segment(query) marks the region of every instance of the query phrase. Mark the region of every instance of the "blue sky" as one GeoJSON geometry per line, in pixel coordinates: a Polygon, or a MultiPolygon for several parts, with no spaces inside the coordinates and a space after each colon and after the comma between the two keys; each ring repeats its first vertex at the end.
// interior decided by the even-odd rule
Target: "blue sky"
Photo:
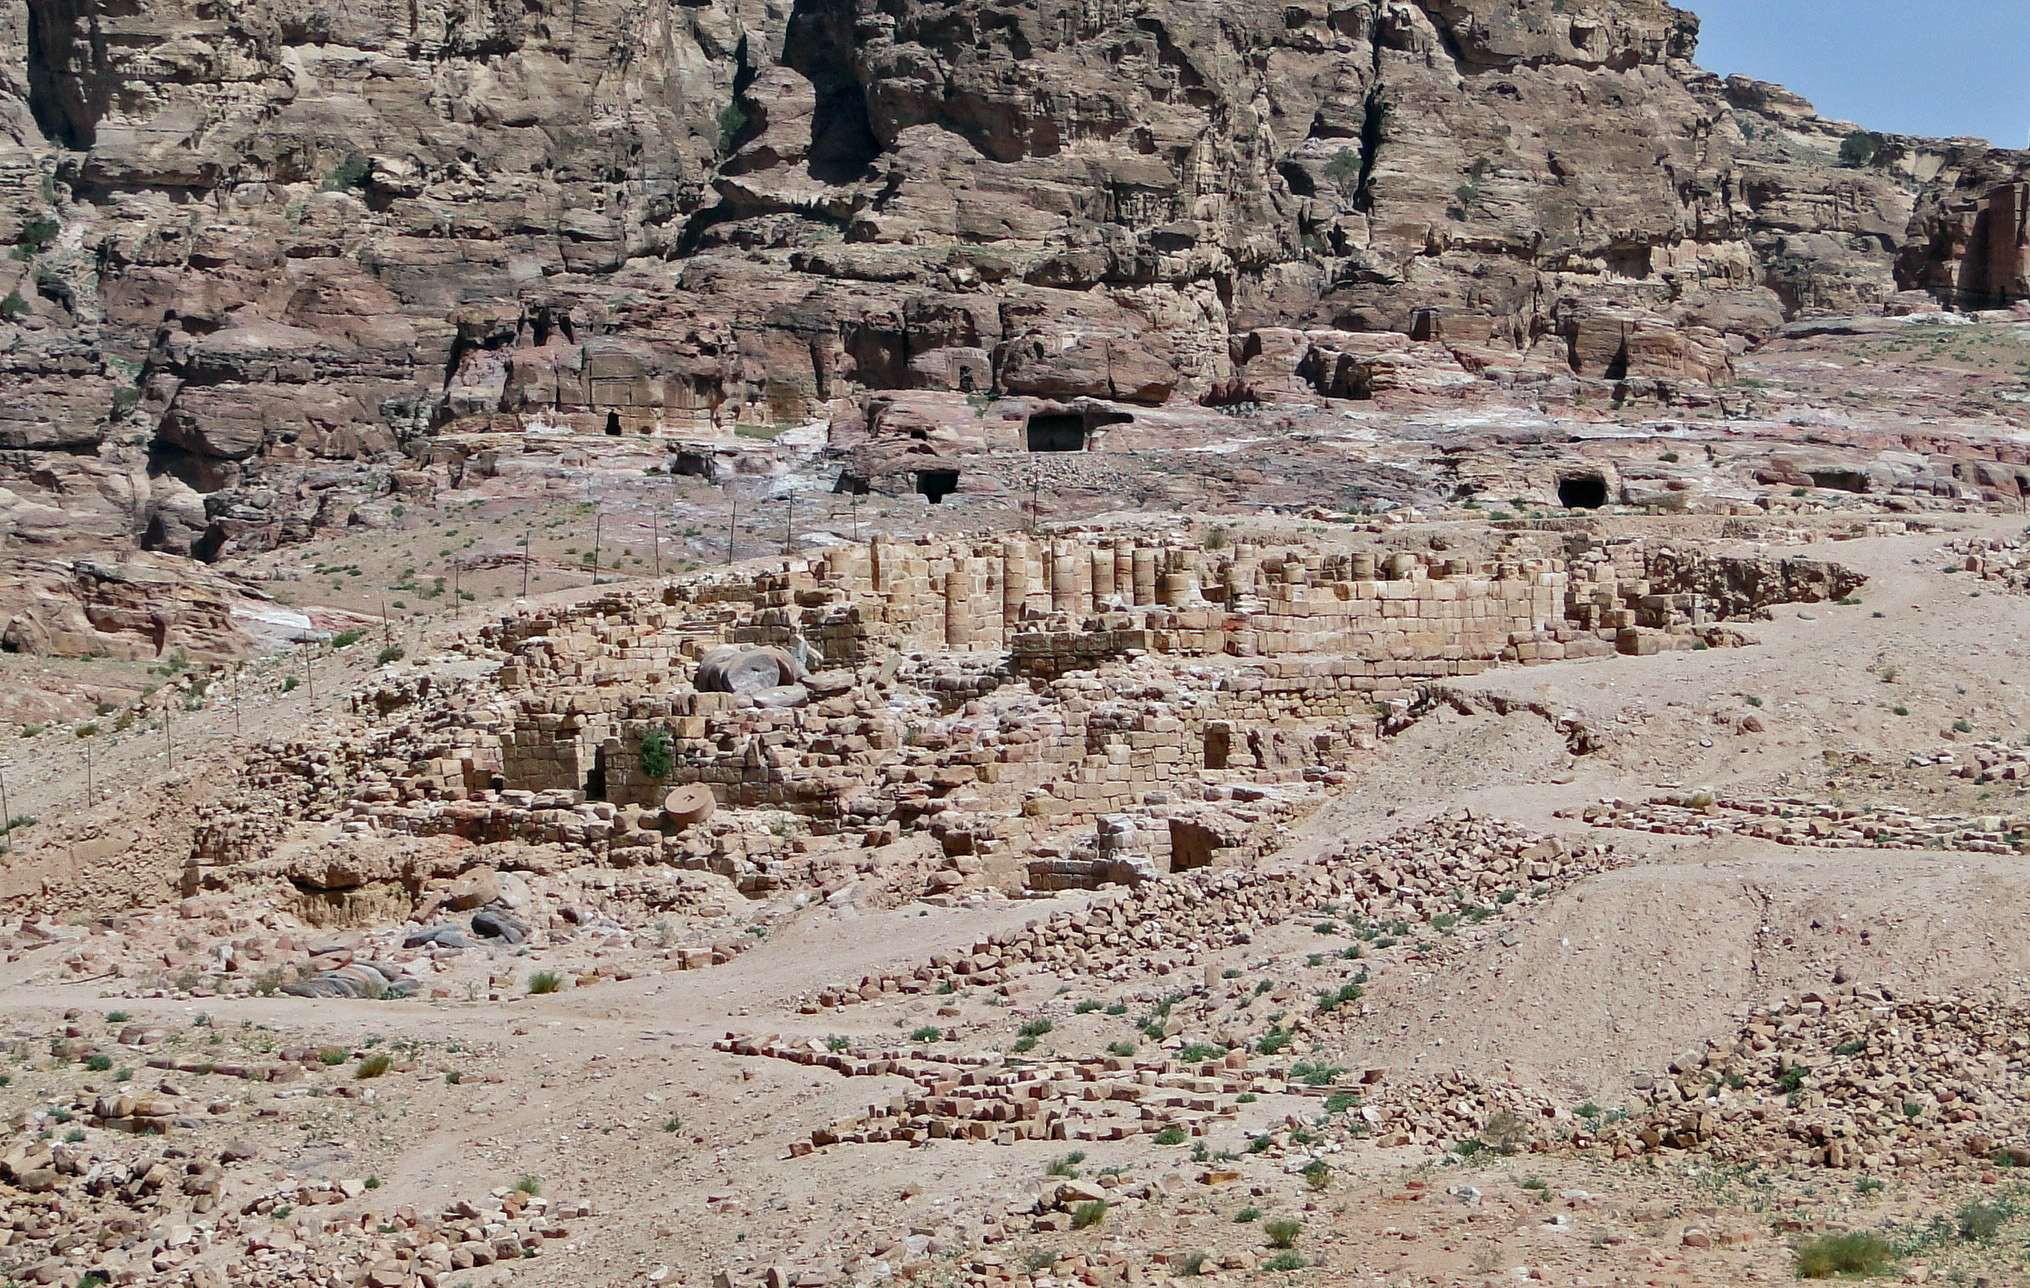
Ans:
{"type": "Polygon", "coordinates": [[[1812,101],[1822,114],[1887,132],[1936,136],[1975,135],[2004,147],[2023,148],[2030,139],[2030,0],[1673,0],[1704,19],[1697,62],[1720,75],[1739,73],[1782,84],[1812,101]]]}

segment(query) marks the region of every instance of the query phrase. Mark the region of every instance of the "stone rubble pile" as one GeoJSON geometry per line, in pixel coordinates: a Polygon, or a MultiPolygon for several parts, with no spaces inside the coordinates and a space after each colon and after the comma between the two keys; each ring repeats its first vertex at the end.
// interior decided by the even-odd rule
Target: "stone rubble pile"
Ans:
{"type": "Polygon", "coordinates": [[[1542,838],[1498,819],[1481,819],[1469,813],[1405,829],[1378,843],[1342,849],[1316,864],[1194,871],[1142,883],[1126,894],[1077,912],[1065,911],[975,944],[967,954],[936,956],[907,974],[866,976],[856,985],[831,988],[798,999],[810,1010],[849,1005],[896,993],[934,993],[965,985],[992,987],[1033,971],[1071,969],[1088,980],[1122,980],[1199,966],[1209,954],[1251,941],[1264,928],[1329,904],[1366,920],[1495,914],[1528,892],[1544,893],[1618,863],[1610,847],[1570,846],[1559,837],[1542,838]]]}
{"type": "Polygon", "coordinates": [[[2030,1166],[2030,1007],[1990,996],[1895,996],[1885,986],[1846,986],[1798,996],[1753,1015],[1732,1040],[1674,1060],[1668,1075],[1641,1079],[1654,1103],[1649,1111],[1573,1138],[1576,1145],[1593,1139],[1618,1151],[1693,1150],[1727,1161],[1761,1161],[1888,1172],[1947,1164],[2030,1166]]]}
{"type": "Polygon", "coordinates": [[[1958,568],[2011,593],[2030,594],[2030,529],[2024,535],[2016,538],[1966,537],[1949,542],[1941,548],[1941,553],[1957,563],[1958,568]]]}
{"type": "MultiPolygon", "coordinates": [[[[2030,815],[1922,815],[1896,805],[1844,806],[1798,797],[1761,799],[1714,796],[1710,793],[1667,793],[1636,803],[1611,798],[1576,811],[1559,811],[1560,817],[1576,816],[1592,826],[1691,836],[1743,835],[1794,846],[1944,848],[1983,853],[2030,853],[2030,815]]],[[[1985,767],[2007,769],[2012,760],[2005,748],[2000,754],[1990,753],[1985,767]]]]}

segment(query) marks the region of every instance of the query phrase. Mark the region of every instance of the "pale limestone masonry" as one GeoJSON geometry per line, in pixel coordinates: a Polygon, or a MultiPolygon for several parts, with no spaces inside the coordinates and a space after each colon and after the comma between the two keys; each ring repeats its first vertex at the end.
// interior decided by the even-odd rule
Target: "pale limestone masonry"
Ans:
{"type": "MultiPolygon", "coordinates": [[[[804,559],[608,594],[564,611],[505,619],[462,647],[500,663],[494,674],[441,686],[395,677],[355,702],[372,727],[344,757],[314,747],[282,751],[250,777],[302,814],[341,818],[347,831],[560,845],[608,863],[710,867],[752,894],[804,879],[811,844],[883,847],[910,833],[935,841],[927,889],[1093,887],[1257,855],[1355,771],[1362,756],[1425,693],[1498,665],[1740,643],[1719,621],[1755,614],[1769,603],[1845,596],[1859,580],[1838,566],[1799,560],[1717,558],[1629,541],[1550,537],[1569,558],[1542,554],[1543,534],[1515,533],[1489,558],[1435,550],[1224,549],[1104,534],[905,543],[885,539],[804,559]],[[779,645],[808,660],[807,699],[781,708],[693,687],[698,659],[722,643],[779,645]],[[676,784],[706,784],[722,809],[749,813],[693,828],[662,817],[662,794],[676,784]],[[670,768],[657,778],[644,767],[644,740],[664,742],[670,768]]],[[[199,866],[226,866],[259,849],[270,828],[223,819],[207,833],[199,866]]]]}

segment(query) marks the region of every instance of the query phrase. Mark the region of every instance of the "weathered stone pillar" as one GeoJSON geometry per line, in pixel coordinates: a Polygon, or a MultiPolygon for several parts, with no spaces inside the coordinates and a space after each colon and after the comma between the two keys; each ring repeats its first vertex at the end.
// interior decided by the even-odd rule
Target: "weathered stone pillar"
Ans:
{"type": "Polygon", "coordinates": [[[1133,602],[1140,607],[1157,603],[1157,590],[1156,551],[1150,548],[1137,546],[1132,551],[1133,602]]]}

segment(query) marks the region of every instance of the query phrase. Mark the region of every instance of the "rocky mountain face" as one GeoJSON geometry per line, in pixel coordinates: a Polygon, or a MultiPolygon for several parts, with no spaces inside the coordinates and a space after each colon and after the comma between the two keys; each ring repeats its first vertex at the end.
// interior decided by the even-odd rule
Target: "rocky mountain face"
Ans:
{"type": "Polygon", "coordinates": [[[0,512],[17,555],[129,544],[206,558],[300,537],[395,489],[438,433],[551,425],[595,432],[701,431],[847,411],[863,393],[905,389],[1163,404],[1250,401],[1299,377],[1319,395],[1360,397],[1362,378],[1290,338],[1310,331],[1391,332],[1448,345],[1464,370],[1529,394],[1604,379],[1636,397],[1729,378],[1734,351],[1799,313],[1877,311],[1907,289],[1982,308],[2023,295],[2026,158],[1973,144],[1854,135],[1776,87],[1707,75],[1693,64],[1697,19],[1659,0],[1293,0],[1289,3],[1073,0],[571,0],[328,4],[315,0],[6,0],[0,7],[0,237],[16,247],[1,269],[0,512]]]}

